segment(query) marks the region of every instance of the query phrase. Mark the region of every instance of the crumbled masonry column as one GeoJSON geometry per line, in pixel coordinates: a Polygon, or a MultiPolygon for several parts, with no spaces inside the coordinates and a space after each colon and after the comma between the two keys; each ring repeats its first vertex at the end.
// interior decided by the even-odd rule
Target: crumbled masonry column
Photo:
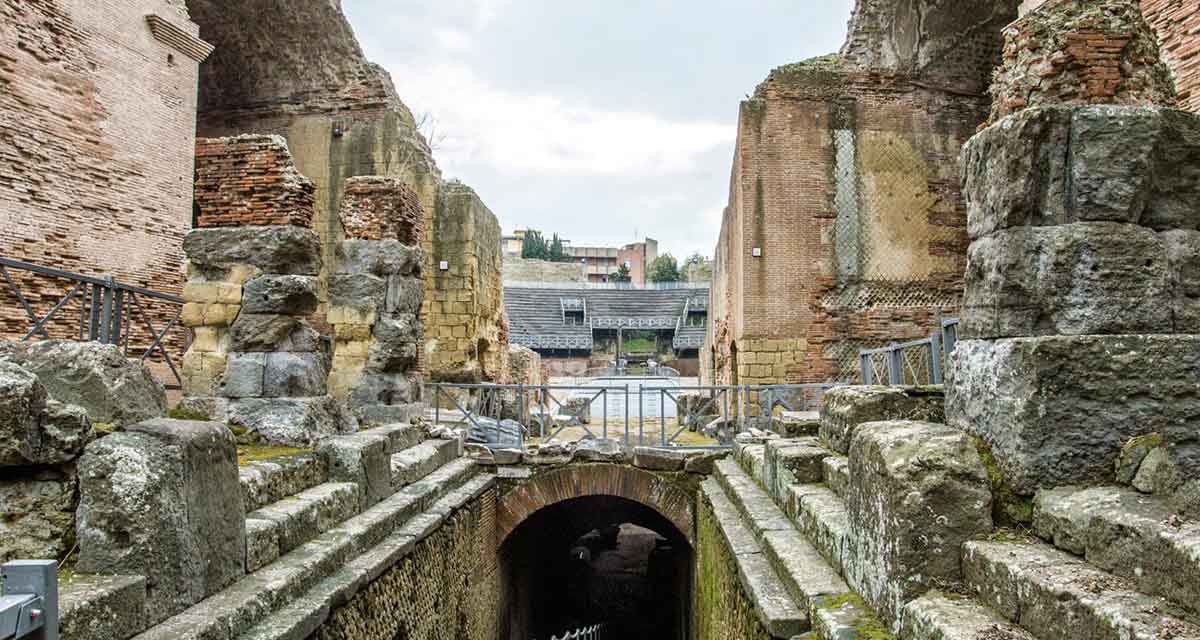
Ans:
{"type": "Polygon", "coordinates": [[[415,193],[396,178],[358,177],[347,180],[339,214],[346,238],[338,247],[337,263],[329,278],[329,323],[333,325],[335,337],[333,364],[329,379],[330,392],[338,399],[346,400],[359,419],[367,423],[402,422],[421,412],[422,379],[418,363],[424,335],[420,311],[424,295],[424,253],[419,245],[423,236],[424,213],[415,193]]]}
{"type": "Polygon", "coordinates": [[[197,145],[196,180],[197,227],[184,238],[184,249],[189,261],[182,322],[195,329],[195,338],[183,362],[185,405],[216,419],[242,427],[269,443],[308,446],[321,436],[355,428],[353,421],[325,391],[330,362],[321,335],[305,320],[318,308],[317,275],[321,269],[320,246],[312,230],[313,184],[296,170],[284,140],[277,136],[242,136],[212,140],[202,139],[197,145]]]}
{"type": "Polygon", "coordinates": [[[997,74],[995,123],[969,141],[961,155],[971,241],[959,342],[947,374],[947,420],[981,438],[990,448],[1009,486],[1021,496],[1063,484],[1114,482],[1122,446],[1136,437],[1156,433],[1163,439],[1153,490],[1169,494],[1200,471],[1196,416],[1200,414],[1200,277],[1200,116],[1174,109],[1170,76],[1158,58],[1153,36],[1134,0],[1072,1],[1045,4],[1009,27],[1005,67],[997,74]]]}

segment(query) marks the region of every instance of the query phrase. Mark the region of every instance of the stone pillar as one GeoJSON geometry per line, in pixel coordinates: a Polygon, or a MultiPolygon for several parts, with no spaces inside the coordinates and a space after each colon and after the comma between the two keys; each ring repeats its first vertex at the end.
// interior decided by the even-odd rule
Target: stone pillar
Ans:
{"type": "Polygon", "coordinates": [[[424,215],[416,194],[398,179],[372,176],[347,179],[339,213],[346,238],[337,249],[338,262],[330,276],[328,321],[334,328],[335,340],[332,370],[329,379],[329,389],[336,398],[346,400],[359,419],[368,423],[401,422],[421,413],[422,380],[418,364],[424,336],[420,312],[424,294],[422,238],[424,215]]]}
{"type": "Polygon", "coordinates": [[[970,140],[962,153],[970,239],[960,343],[951,359],[946,388],[948,421],[986,441],[1010,487],[1020,496],[1058,485],[1116,481],[1115,464],[1124,445],[1139,436],[1160,433],[1166,460],[1158,487],[1168,493],[1200,471],[1200,442],[1196,437],[1200,407],[1200,278],[1200,116],[1167,108],[1173,94],[1168,74],[1154,55],[1153,39],[1133,0],[1073,1],[1047,4],[1008,29],[1009,51],[994,90],[998,115],[1017,109],[970,140]],[[1104,70],[1090,77],[1088,46],[1103,54],[1104,70]]]}
{"type": "Polygon", "coordinates": [[[317,236],[310,228],[313,204],[313,184],[295,169],[284,140],[276,136],[243,136],[198,142],[196,186],[196,228],[185,237],[184,249],[189,261],[182,322],[194,328],[195,339],[183,361],[185,403],[210,417],[241,426],[268,443],[309,446],[319,437],[354,428],[325,391],[329,365],[320,334],[305,320],[318,308],[317,276],[322,266],[317,236]]]}

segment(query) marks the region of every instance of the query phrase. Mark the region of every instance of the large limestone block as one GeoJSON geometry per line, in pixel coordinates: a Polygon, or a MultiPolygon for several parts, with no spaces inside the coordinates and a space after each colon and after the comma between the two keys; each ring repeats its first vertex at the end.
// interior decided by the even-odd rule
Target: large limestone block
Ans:
{"type": "Polygon", "coordinates": [[[960,341],[950,359],[947,377],[946,415],[949,423],[986,440],[1012,489],[1027,496],[1038,489],[1115,480],[1115,463],[1124,444],[1135,437],[1158,431],[1178,468],[1185,474],[1200,472],[1200,442],[1196,437],[1200,409],[1200,335],[1119,335],[1115,336],[1069,336],[960,341]]]}
{"type": "Polygon", "coordinates": [[[417,374],[372,374],[364,375],[350,392],[350,405],[355,406],[365,406],[381,404],[387,405],[406,404],[420,401],[422,396],[421,381],[417,374]]]}
{"type": "Polygon", "coordinates": [[[51,397],[60,402],[82,407],[94,422],[130,424],[163,415],[167,409],[164,389],[145,366],[127,359],[118,346],[89,342],[47,340],[31,343],[10,344],[0,351],[0,359],[8,360],[34,373],[51,397]]]}
{"type": "Polygon", "coordinates": [[[318,306],[317,279],[311,276],[289,275],[264,275],[244,283],[241,311],[247,313],[265,314],[272,313],[303,316],[314,312],[318,306]]]}
{"type": "Polygon", "coordinates": [[[328,371],[324,355],[317,353],[294,353],[279,352],[266,354],[263,381],[263,396],[272,398],[321,396],[325,394],[328,371]]]}
{"type": "Polygon", "coordinates": [[[244,525],[245,514],[232,433],[221,423],[157,419],[130,426],[126,431],[113,434],[90,444],[78,465],[81,498],[77,518],[81,571],[146,576],[148,585],[147,616],[158,622],[223,589],[243,574],[245,540],[244,525]]]}
{"type": "Polygon", "coordinates": [[[912,420],[938,422],[944,421],[944,396],[941,387],[910,387],[849,386],[832,389],[825,394],[821,411],[820,438],[834,451],[844,454],[848,452],[855,431],[862,423],[892,420],[912,420]]]}
{"type": "Polygon", "coordinates": [[[973,240],[1007,227],[1052,225],[1084,221],[1104,221],[1137,224],[1156,230],[1200,228],[1200,115],[1160,107],[1086,106],[1027,109],[1001,120],[968,141],[962,155],[964,194],[968,210],[968,231],[973,240]]]}
{"type": "Polygon", "coordinates": [[[373,311],[379,308],[385,299],[387,290],[387,279],[365,272],[355,273],[338,273],[330,275],[328,287],[330,305],[337,307],[346,307],[358,310],[373,311]]]}
{"type": "Polygon", "coordinates": [[[338,273],[367,273],[379,276],[401,275],[420,277],[426,255],[419,247],[406,245],[395,239],[375,241],[371,240],[345,240],[338,245],[338,273]]]}
{"type": "Polygon", "coordinates": [[[366,508],[381,501],[393,492],[390,457],[387,436],[360,433],[329,438],[322,441],[317,450],[317,454],[326,462],[331,481],[355,483],[362,488],[362,508],[366,508]]]}
{"type": "Polygon", "coordinates": [[[0,360],[0,466],[25,464],[27,460],[29,442],[37,437],[45,411],[47,396],[45,388],[33,373],[13,363],[0,360]]]}
{"type": "Polygon", "coordinates": [[[896,621],[905,602],[933,588],[959,580],[962,575],[959,550],[963,542],[991,531],[991,494],[986,470],[971,437],[959,430],[945,425],[924,422],[894,421],[863,424],[855,433],[850,453],[850,483],[846,502],[853,552],[847,555],[846,573],[851,585],[889,622],[896,621]]]}
{"type": "Polygon", "coordinates": [[[184,237],[183,247],[192,268],[212,278],[220,278],[239,265],[249,265],[266,273],[317,276],[321,268],[320,240],[313,231],[289,225],[194,229],[184,237]]]}
{"type": "Polygon", "coordinates": [[[391,314],[418,314],[424,299],[424,280],[418,277],[401,275],[388,276],[386,296],[384,303],[384,312],[391,314]]]}
{"type": "Polygon", "coordinates": [[[240,313],[230,327],[228,339],[228,349],[232,352],[314,352],[320,350],[320,335],[301,318],[287,315],[240,313]]]}
{"type": "Polygon", "coordinates": [[[370,348],[366,371],[370,373],[378,373],[401,372],[415,364],[418,356],[418,346],[422,343],[423,335],[422,324],[417,314],[399,314],[378,318],[372,330],[374,341],[370,348]]]}
{"type": "Polygon", "coordinates": [[[5,514],[0,520],[0,562],[21,559],[42,558],[55,559],[63,557],[70,549],[75,537],[75,507],[77,502],[76,475],[68,468],[56,469],[44,468],[36,471],[22,470],[0,476],[0,513],[5,514]]]}
{"type": "MultiPolygon", "coordinates": [[[[1135,225],[1108,223],[1078,223],[1044,227],[1020,227],[997,232],[970,244],[960,334],[963,338],[980,338],[1121,333],[1151,333],[1200,330],[1200,326],[1178,326],[1173,311],[1177,303],[1172,268],[1195,271],[1200,265],[1186,244],[1174,243],[1176,262],[1169,261],[1165,240],[1151,229],[1135,225]]],[[[1179,306],[1192,306],[1186,299],[1179,306]]]]}
{"type": "Polygon", "coordinates": [[[357,429],[356,420],[335,400],[327,396],[282,398],[244,398],[229,402],[228,415],[229,422],[256,434],[270,444],[300,447],[311,447],[322,438],[340,433],[352,432],[357,429]]]}

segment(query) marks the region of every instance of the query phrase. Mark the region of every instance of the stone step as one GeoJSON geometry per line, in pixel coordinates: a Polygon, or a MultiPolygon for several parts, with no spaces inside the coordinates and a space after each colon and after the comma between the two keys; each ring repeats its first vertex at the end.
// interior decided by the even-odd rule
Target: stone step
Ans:
{"type": "Polygon", "coordinates": [[[1196,614],[1200,614],[1200,523],[1183,521],[1158,497],[1142,494],[1126,487],[1101,487],[1083,488],[1065,487],[1040,493],[1035,500],[1033,525],[1037,534],[1061,549],[1084,556],[1088,562],[1105,571],[1131,579],[1138,591],[1167,598],[1196,614]]]}
{"type": "Polygon", "coordinates": [[[895,637],[858,596],[851,594],[843,597],[830,599],[813,613],[813,637],[822,640],[894,640],[895,637]]]}
{"type": "Polygon", "coordinates": [[[1180,619],[1178,610],[1163,599],[1138,593],[1130,580],[1107,573],[1072,555],[1037,541],[973,541],[965,544],[963,550],[963,567],[966,584],[979,599],[1009,621],[1017,624],[1043,640],[1062,639],[1065,628],[1070,630],[1070,636],[1092,640],[1119,640],[1200,639],[1200,627],[1180,619]]]}
{"type": "Polygon", "coordinates": [[[392,454],[390,460],[392,487],[397,490],[424,477],[437,468],[460,456],[461,440],[452,440],[430,439],[392,454]]]}
{"type": "Polygon", "coordinates": [[[763,485],[778,504],[786,504],[788,491],[791,485],[802,483],[823,483],[823,471],[822,460],[833,453],[824,448],[815,437],[776,438],[765,443],[763,485]]]}
{"type": "Polygon", "coordinates": [[[701,492],[712,508],[717,524],[738,568],[739,581],[754,606],[754,610],[765,630],[774,638],[789,638],[810,629],[808,614],[794,602],[786,586],[777,574],[764,554],[762,546],[754,532],[743,521],[742,516],[719,482],[710,477],[701,484],[701,492]]]}
{"type": "Polygon", "coordinates": [[[759,543],[762,551],[775,569],[794,601],[806,612],[812,612],[824,601],[830,598],[850,594],[850,589],[834,569],[822,557],[818,551],[796,528],[762,488],[757,486],[735,462],[723,460],[716,463],[716,479],[730,501],[759,543]]]}
{"type": "Polygon", "coordinates": [[[72,580],[61,586],[59,592],[60,612],[60,635],[65,640],[92,640],[125,638],[144,630],[147,620],[145,611],[146,593],[146,579],[141,576],[99,575],[76,575],[72,580]]]}
{"type": "Polygon", "coordinates": [[[733,457],[750,476],[757,482],[762,484],[765,477],[765,444],[749,444],[737,443],[735,447],[733,457]]]}
{"type": "Polygon", "coordinates": [[[239,480],[242,487],[245,508],[248,513],[326,482],[329,476],[327,467],[322,457],[314,453],[302,453],[246,463],[239,468],[239,480]]]}
{"type": "Polygon", "coordinates": [[[426,434],[423,429],[414,425],[405,423],[396,423],[373,428],[358,432],[359,434],[372,436],[376,435],[383,436],[388,439],[387,454],[393,454],[418,445],[426,439],[426,434]]]}
{"type": "Polygon", "coordinates": [[[442,525],[451,514],[477,498],[495,484],[495,475],[479,475],[442,497],[423,513],[411,519],[374,547],[359,555],[338,571],[321,581],[285,607],[273,613],[244,634],[234,636],[242,640],[303,640],[311,636],[327,619],[333,608],[347,602],[363,588],[395,565],[422,540],[442,525]]]}
{"type": "Polygon", "coordinates": [[[845,501],[849,486],[849,462],[846,456],[831,455],[822,460],[824,484],[840,498],[845,501]]]}
{"type": "Polygon", "coordinates": [[[284,554],[360,512],[362,508],[362,489],[358,484],[329,482],[314,487],[247,514],[246,519],[246,572],[251,573],[274,561],[284,554]]]}
{"type": "Polygon", "coordinates": [[[323,579],[342,569],[347,562],[377,545],[397,529],[473,478],[477,471],[474,461],[461,459],[452,462],[284,555],[269,565],[243,578],[223,591],[202,601],[159,625],[137,636],[135,640],[227,640],[243,634],[274,611],[290,604],[323,579]]]}
{"type": "Polygon", "coordinates": [[[788,517],[840,575],[845,575],[845,569],[850,559],[847,557],[850,551],[850,530],[849,517],[844,500],[825,485],[801,484],[790,487],[787,508],[788,517]]]}
{"type": "Polygon", "coordinates": [[[1032,634],[1000,617],[995,611],[969,597],[929,593],[907,603],[904,608],[903,622],[900,637],[904,640],[1036,640],[1032,634]]]}

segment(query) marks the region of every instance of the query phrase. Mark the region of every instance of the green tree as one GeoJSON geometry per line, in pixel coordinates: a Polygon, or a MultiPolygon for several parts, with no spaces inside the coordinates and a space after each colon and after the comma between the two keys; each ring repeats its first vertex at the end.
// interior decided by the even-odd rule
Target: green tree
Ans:
{"type": "Polygon", "coordinates": [[[549,248],[543,236],[539,231],[529,230],[524,236],[522,248],[522,258],[529,259],[538,259],[545,260],[549,258],[549,248]]]}
{"type": "Polygon", "coordinates": [[[712,278],[712,271],[711,266],[707,259],[698,252],[693,252],[684,262],[680,270],[681,279],[686,281],[699,282],[709,282],[712,278]]]}
{"type": "Polygon", "coordinates": [[[681,280],[677,260],[669,253],[664,253],[656,258],[651,264],[647,276],[648,280],[655,282],[677,282],[681,280]]]}
{"type": "Polygon", "coordinates": [[[611,276],[611,281],[617,283],[630,283],[632,280],[629,267],[622,263],[616,273],[611,276]]]}
{"type": "Polygon", "coordinates": [[[566,254],[564,245],[558,234],[555,233],[549,246],[547,259],[553,262],[569,262],[572,258],[566,254]]]}

